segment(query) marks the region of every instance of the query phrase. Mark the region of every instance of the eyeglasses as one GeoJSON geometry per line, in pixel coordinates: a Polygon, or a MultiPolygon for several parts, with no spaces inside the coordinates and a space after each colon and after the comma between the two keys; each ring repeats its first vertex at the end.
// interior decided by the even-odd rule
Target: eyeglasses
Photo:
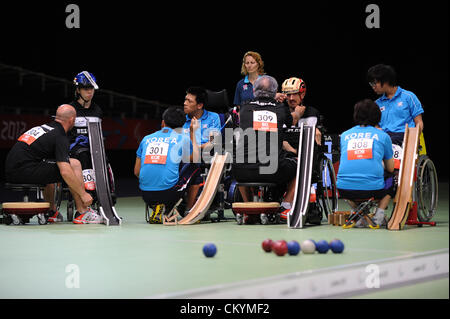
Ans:
{"type": "Polygon", "coordinates": [[[373,82],[369,82],[369,85],[372,87],[376,86],[377,82],[375,81],[371,81],[373,82]]]}

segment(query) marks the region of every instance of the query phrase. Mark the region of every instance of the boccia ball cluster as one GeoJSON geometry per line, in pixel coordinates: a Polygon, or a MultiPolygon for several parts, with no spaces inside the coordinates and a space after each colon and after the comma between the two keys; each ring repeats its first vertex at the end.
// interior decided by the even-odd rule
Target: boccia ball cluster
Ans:
{"type": "Polygon", "coordinates": [[[287,253],[292,256],[298,255],[301,250],[305,254],[313,254],[317,251],[319,254],[326,254],[330,250],[334,253],[342,253],[344,249],[344,245],[342,241],[338,239],[334,239],[328,243],[326,240],[320,240],[316,242],[311,239],[305,240],[300,243],[298,241],[294,240],[288,242],[284,240],[278,240],[274,241],[271,239],[265,239],[262,243],[262,247],[265,252],[273,252],[279,256],[283,256],[287,253]]]}

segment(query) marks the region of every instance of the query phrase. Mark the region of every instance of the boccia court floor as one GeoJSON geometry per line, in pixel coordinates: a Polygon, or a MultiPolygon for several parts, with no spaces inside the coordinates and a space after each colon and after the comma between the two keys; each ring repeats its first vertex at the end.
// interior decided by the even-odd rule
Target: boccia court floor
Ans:
{"type": "MultiPolygon", "coordinates": [[[[145,220],[143,200],[138,197],[121,197],[117,199],[116,210],[123,219],[122,226],[78,225],[66,222],[55,224],[39,225],[35,216],[27,225],[16,226],[0,224],[1,251],[0,258],[0,299],[70,299],[225,298],[281,299],[286,298],[371,298],[379,299],[449,298],[448,262],[449,246],[449,218],[448,183],[439,183],[439,207],[434,219],[438,226],[408,226],[402,231],[350,229],[329,225],[324,218],[321,226],[311,226],[301,229],[290,229],[285,225],[237,225],[230,209],[224,214],[231,220],[190,225],[165,226],[148,224],[145,220]],[[330,241],[337,238],[343,241],[346,250],[341,254],[305,254],[301,252],[296,256],[280,256],[262,251],[261,244],[265,238],[303,241],[307,239],[330,241]],[[202,252],[203,244],[211,242],[217,246],[217,255],[207,259],[202,252]]],[[[349,210],[345,202],[339,200],[339,210],[349,210]]],[[[65,206],[62,211],[65,219],[65,206]]]]}

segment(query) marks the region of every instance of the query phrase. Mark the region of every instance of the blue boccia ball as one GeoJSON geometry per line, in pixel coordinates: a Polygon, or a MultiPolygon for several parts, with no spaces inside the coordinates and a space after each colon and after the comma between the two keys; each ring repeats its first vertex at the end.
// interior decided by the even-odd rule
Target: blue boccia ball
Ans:
{"type": "Polygon", "coordinates": [[[300,245],[297,241],[293,240],[287,243],[287,246],[289,255],[297,255],[300,251],[300,245]]]}
{"type": "Polygon", "coordinates": [[[216,246],[212,243],[208,243],[203,246],[203,252],[206,257],[214,257],[217,251],[217,250],[216,246]]]}
{"type": "Polygon", "coordinates": [[[329,249],[329,245],[327,241],[323,240],[320,240],[315,243],[317,251],[322,254],[327,253],[329,249]]]}
{"type": "Polygon", "coordinates": [[[329,244],[330,249],[334,252],[332,253],[342,253],[344,249],[344,245],[342,241],[338,239],[333,239],[329,244]]]}

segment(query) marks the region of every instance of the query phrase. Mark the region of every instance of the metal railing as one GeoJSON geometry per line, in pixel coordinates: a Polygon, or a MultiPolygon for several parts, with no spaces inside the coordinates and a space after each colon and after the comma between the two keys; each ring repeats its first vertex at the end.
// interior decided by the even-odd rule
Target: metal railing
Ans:
{"type": "MultiPolygon", "coordinates": [[[[9,87],[17,89],[20,94],[8,92],[3,93],[0,99],[0,113],[12,113],[16,114],[27,113],[35,113],[44,114],[52,113],[48,107],[56,107],[69,99],[73,94],[73,85],[72,81],[42,73],[33,71],[17,66],[8,65],[0,62],[0,84],[4,87],[7,83],[9,87]],[[59,101],[54,105],[42,105],[50,100],[59,101]],[[32,106],[26,105],[30,102],[20,102],[19,99],[33,101],[32,106]],[[4,98],[10,93],[11,102],[4,98]],[[47,96],[49,88],[51,91],[51,97],[47,96]]],[[[158,118],[161,114],[163,110],[171,106],[171,105],[152,100],[148,100],[134,96],[120,93],[110,90],[100,89],[96,92],[95,99],[96,103],[100,105],[105,115],[105,116],[136,117],[143,119],[152,118],[158,118]]]]}

